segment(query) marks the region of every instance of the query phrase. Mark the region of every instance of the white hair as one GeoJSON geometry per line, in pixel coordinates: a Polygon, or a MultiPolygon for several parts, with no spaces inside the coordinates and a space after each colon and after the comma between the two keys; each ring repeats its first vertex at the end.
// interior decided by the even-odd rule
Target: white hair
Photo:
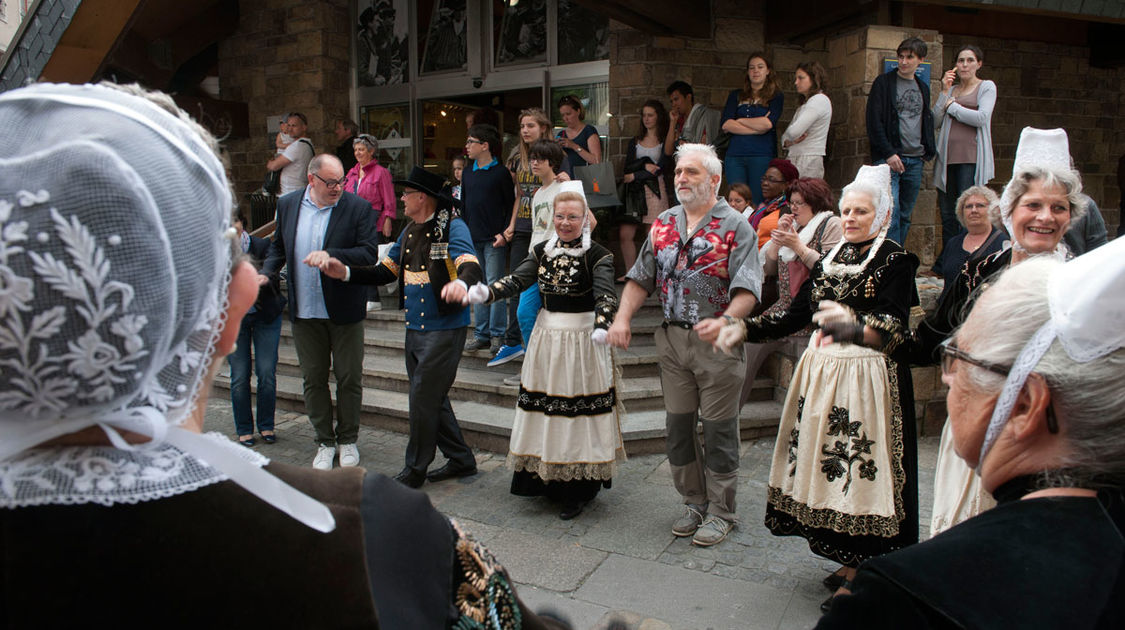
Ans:
{"type": "Polygon", "coordinates": [[[1006,186],[997,208],[998,216],[989,216],[993,223],[1004,224],[1010,218],[1020,199],[1029,190],[1031,182],[1040,181],[1043,187],[1050,188],[1060,186],[1064,188],[1070,205],[1070,215],[1072,220],[1079,218],[1085,213],[1085,199],[1082,194],[1082,186],[1080,174],[1072,169],[1065,169],[1028,165],[1019,168],[1006,186]]]}
{"type": "Polygon", "coordinates": [[[716,188],[721,185],[722,167],[722,163],[715,150],[711,145],[698,143],[686,143],[679,146],[675,154],[677,164],[686,157],[690,156],[700,160],[704,167],[711,176],[717,175],[720,176],[720,181],[716,188]]]}
{"type": "MultiPolygon", "coordinates": [[[[1067,469],[1063,474],[1053,473],[1043,481],[1049,485],[1078,485],[1088,487],[1105,483],[1119,483],[1125,480],[1125,388],[1121,388],[1121,375],[1125,373],[1125,348],[1120,348],[1099,359],[1081,363],[1070,358],[1057,338],[1033,370],[1048,382],[1054,411],[1060,423],[1061,436],[1068,448],[1060,467],[1067,469]]],[[[963,326],[956,334],[957,342],[975,358],[985,362],[1006,366],[1012,365],[1027,342],[1051,318],[1047,296],[1048,277],[1060,262],[1050,257],[1035,257],[1006,270],[977,301],[963,326]]],[[[962,361],[957,370],[967,370],[970,388],[986,396],[999,395],[1006,377],[962,361]]]]}

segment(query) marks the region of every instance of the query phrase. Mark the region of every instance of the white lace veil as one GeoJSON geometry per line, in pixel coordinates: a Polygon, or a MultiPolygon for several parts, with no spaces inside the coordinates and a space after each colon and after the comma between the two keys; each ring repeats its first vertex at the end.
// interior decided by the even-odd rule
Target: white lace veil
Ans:
{"type": "MultiPolygon", "coordinates": [[[[207,383],[208,365],[223,322],[230,276],[231,246],[224,236],[229,227],[232,201],[221,161],[190,125],[149,100],[108,87],[41,84],[0,94],[0,293],[0,462],[11,460],[38,443],[91,426],[101,426],[117,450],[154,449],[173,443],[311,526],[328,532],[334,525],[325,507],[200,435],[179,428],[207,383]],[[129,446],[118,433],[123,429],[154,438],[140,447],[129,446]]],[[[50,502],[50,488],[23,487],[23,504],[50,502]]]]}
{"type": "Polygon", "coordinates": [[[1025,344],[1009,373],[993,411],[980,452],[978,468],[1002,431],[1010,416],[1016,400],[1027,378],[1056,339],[1073,361],[1083,363],[1095,360],[1125,345],[1125,238],[1115,240],[1055,268],[1049,275],[1047,293],[1050,318],[1025,344]]]}

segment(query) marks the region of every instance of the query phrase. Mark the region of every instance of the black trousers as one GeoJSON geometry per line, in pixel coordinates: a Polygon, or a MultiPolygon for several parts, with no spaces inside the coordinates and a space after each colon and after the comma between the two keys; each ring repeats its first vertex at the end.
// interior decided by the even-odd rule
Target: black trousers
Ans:
{"type": "Polygon", "coordinates": [[[435,456],[435,446],[457,467],[475,468],[476,463],[471,448],[466,444],[448,398],[448,392],[454,381],[466,338],[466,327],[447,330],[425,331],[407,329],[405,341],[405,363],[410,382],[409,401],[409,419],[410,433],[405,456],[405,466],[418,473],[425,473],[435,456]]]}

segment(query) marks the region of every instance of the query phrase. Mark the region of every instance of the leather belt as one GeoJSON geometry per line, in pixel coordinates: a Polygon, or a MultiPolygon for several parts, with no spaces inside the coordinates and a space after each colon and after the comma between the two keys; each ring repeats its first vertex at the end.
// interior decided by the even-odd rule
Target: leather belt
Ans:
{"type": "Polygon", "coordinates": [[[675,327],[687,330],[691,330],[694,328],[694,324],[688,322],[680,321],[664,321],[661,325],[664,330],[670,327],[675,327]]]}

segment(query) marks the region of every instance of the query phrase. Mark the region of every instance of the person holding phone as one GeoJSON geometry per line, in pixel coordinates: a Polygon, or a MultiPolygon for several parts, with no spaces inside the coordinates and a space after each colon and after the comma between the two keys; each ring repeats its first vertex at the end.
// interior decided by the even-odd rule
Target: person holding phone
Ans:
{"type": "Polygon", "coordinates": [[[934,183],[938,191],[941,213],[943,250],[948,241],[963,231],[956,214],[956,202],[964,191],[974,185],[985,186],[994,176],[994,163],[991,136],[991,116],[996,102],[997,90],[993,81],[979,79],[977,74],[983,63],[983,53],[979,47],[968,44],[961,47],[956,54],[955,67],[945,72],[942,78],[943,88],[932,109],[935,126],[940,125],[936,147],[936,157],[934,165],[934,183]]]}

